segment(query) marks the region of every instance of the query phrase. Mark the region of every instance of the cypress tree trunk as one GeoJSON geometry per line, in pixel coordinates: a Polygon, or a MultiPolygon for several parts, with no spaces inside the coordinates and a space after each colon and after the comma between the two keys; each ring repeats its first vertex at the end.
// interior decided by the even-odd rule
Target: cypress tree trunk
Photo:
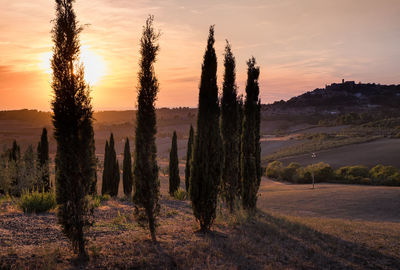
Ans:
{"type": "Polygon", "coordinates": [[[160,185],[158,177],[158,167],[156,159],[157,151],[155,142],[156,128],[156,116],[154,104],[158,90],[158,81],[155,75],[154,69],[154,65],[159,48],[157,42],[159,38],[159,34],[154,31],[153,24],[153,15],[146,20],[146,24],[143,28],[143,34],[140,41],[141,47],[140,51],[141,55],[140,64],[140,70],[138,74],[138,79],[139,83],[138,90],[138,100],[137,121],[135,141],[134,183],[134,193],[133,200],[135,204],[136,212],[139,222],[143,225],[147,221],[153,242],[156,241],[155,228],[156,230],[156,217],[159,213],[160,208],[159,201],[160,185]]]}
{"type": "Polygon", "coordinates": [[[84,80],[83,66],[77,62],[80,50],[79,35],[82,29],[78,26],[73,7],[73,0],[56,0],[56,15],[55,24],[52,32],[54,45],[52,63],[53,74],[52,87],[54,91],[54,98],[52,102],[53,115],[54,135],[57,142],[57,151],[55,160],[56,166],[56,198],[59,205],[57,214],[59,222],[62,226],[64,234],[71,240],[73,249],[83,259],[87,259],[84,232],[92,223],[90,217],[90,208],[86,197],[89,193],[95,170],[96,162],[94,156],[94,136],[92,124],[92,108],[90,103],[89,90],[84,80]]]}
{"type": "Polygon", "coordinates": [[[214,28],[212,25],[210,28],[208,41],[203,63],[199,93],[199,103],[196,136],[194,142],[193,158],[191,167],[190,178],[190,188],[189,192],[192,203],[192,207],[194,215],[200,224],[200,231],[205,232],[209,230],[215,218],[216,214],[217,198],[221,175],[223,158],[221,137],[220,133],[219,118],[220,111],[218,102],[217,71],[217,60],[214,47],[214,28]]]}
{"type": "Polygon", "coordinates": [[[230,44],[227,42],[225,50],[225,56],[224,63],[225,69],[223,87],[223,94],[221,104],[221,132],[223,140],[224,154],[224,162],[222,180],[222,195],[230,211],[233,212],[235,200],[240,197],[240,187],[241,183],[239,178],[240,172],[240,135],[239,131],[240,125],[240,120],[235,79],[236,77],[235,66],[235,59],[232,53],[230,44]]]}
{"type": "Polygon", "coordinates": [[[248,76],[246,88],[246,98],[244,108],[243,133],[242,134],[242,151],[241,155],[242,177],[242,203],[244,208],[252,212],[256,209],[257,195],[260,181],[259,180],[261,176],[259,139],[260,125],[259,93],[258,78],[260,73],[259,68],[255,66],[256,63],[254,58],[252,58],[247,62],[248,68],[248,76]]]}
{"type": "Polygon", "coordinates": [[[175,191],[177,191],[179,187],[180,183],[179,170],[179,163],[177,149],[177,136],[175,131],[174,131],[172,139],[170,154],[169,165],[169,195],[174,196],[175,191]]]}
{"type": "Polygon", "coordinates": [[[194,131],[192,125],[190,127],[188,142],[187,145],[186,165],[185,168],[185,184],[186,192],[189,192],[189,188],[190,182],[189,183],[190,176],[190,172],[192,155],[193,145],[194,135],[194,131]]]}
{"type": "Polygon", "coordinates": [[[123,185],[124,193],[126,196],[130,196],[132,192],[133,183],[132,164],[131,156],[129,139],[127,137],[124,149],[123,169],[123,185]]]}
{"type": "Polygon", "coordinates": [[[47,134],[47,129],[43,128],[40,141],[38,144],[37,150],[38,162],[38,170],[41,176],[40,185],[44,190],[45,192],[49,192],[50,190],[49,166],[49,150],[47,134]]]}

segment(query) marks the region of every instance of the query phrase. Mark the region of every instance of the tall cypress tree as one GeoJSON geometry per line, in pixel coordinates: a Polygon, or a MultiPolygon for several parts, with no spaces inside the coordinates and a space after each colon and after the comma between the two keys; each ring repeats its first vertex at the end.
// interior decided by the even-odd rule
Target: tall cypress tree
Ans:
{"type": "Polygon", "coordinates": [[[203,62],[199,93],[199,103],[196,136],[194,142],[193,158],[191,167],[190,180],[190,188],[189,192],[192,203],[192,207],[194,215],[200,224],[200,231],[204,232],[208,231],[214,220],[216,215],[217,198],[222,170],[222,165],[223,159],[219,120],[220,111],[218,99],[217,73],[217,59],[214,47],[214,26],[210,26],[208,41],[203,62]]]}
{"type": "Polygon", "coordinates": [[[130,196],[132,192],[133,183],[132,162],[130,148],[129,138],[126,138],[125,146],[124,149],[123,170],[123,187],[124,193],[126,196],[130,196]]]}
{"type": "Polygon", "coordinates": [[[177,191],[179,187],[180,183],[179,170],[179,164],[177,148],[177,138],[176,131],[174,131],[173,134],[170,153],[169,166],[169,193],[172,197],[174,195],[175,191],[177,191]]]}
{"type": "Polygon", "coordinates": [[[102,195],[107,194],[114,197],[118,195],[119,184],[120,180],[120,175],[119,166],[116,154],[114,143],[114,138],[113,133],[111,133],[109,142],[106,142],[104,165],[103,176],[102,195]]]}
{"type": "Polygon", "coordinates": [[[38,164],[38,169],[40,173],[41,177],[41,185],[43,188],[45,192],[49,192],[50,188],[49,169],[49,148],[47,134],[47,129],[43,128],[40,141],[38,144],[37,150],[38,164]]]}
{"type": "Polygon", "coordinates": [[[260,155],[259,141],[260,137],[259,133],[260,131],[260,115],[259,89],[258,80],[260,72],[259,67],[255,67],[256,63],[254,56],[247,62],[248,68],[248,76],[246,88],[246,98],[244,106],[244,117],[243,124],[241,160],[242,172],[242,203],[244,208],[251,211],[255,211],[257,199],[257,194],[260,182],[259,180],[261,176],[260,155]]]}
{"type": "Polygon", "coordinates": [[[52,64],[53,73],[52,86],[54,93],[54,98],[52,102],[53,115],[54,135],[57,142],[57,151],[55,160],[56,168],[56,195],[58,206],[58,221],[62,226],[64,234],[71,240],[73,249],[82,258],[87,258],[84,233],[87,228],[91,224],[90,217],[90,208],[86,197],[94,180],[96,162],[94,154],[94,135],[92,123],[93,115],[89,94],[89,89],[84,80],[83,66],[78,62],[80,49],[79,36],[82,28],[78,26],[73,6],[73,0],[56,0],[56,16],[52,38],[54,42],[52,64]]]}
{"type": "Polygon", "coordinates": [[[225,53],[224,65],[225,69],[223,87],[223,93],[221,103],[221,132],[223,140],[224,154],[224,163],[222,179],[222,195],[227,204],[228,208],[232,212],[234,208],[234,201],[241,195],[239,194],[241,182],[239,177],[240,171],[240,135],[239,131],[240,127],[240,120],[237,95],[236,82],[235,84],[236,74],[236,68],[235,59],[232,53],[230,44],[227,42],[225,53]]]}
{"type": "Polygon", "coordinates": [[[118,195],[119,184],[120,180],[120,174],[119,165],[115,149],[115,145],[113,133],[112,132],[110,136],[109,147],[109,165],[108,165],[110,169],[110,179],[109,181],[110,185],[109,187],[110,191],[109,195],[115,197],[118,195]]]}
{"type": "Polygon", "coordinates": [[[194,131],[192,125],[190,127],[188,142],[187,145],[186,165],[185,168],[185,184],[186,192],[189,192],[189,185],[191,163],[193,147],[194,133],[194,131]]]}
{"type": "Polygon", "coordinates": [[[134,193],[133,200],[135,204],[136,214],[141,224],[144,225],[143,222],[147,222],[151,234],[152,240],[156,242],[156,237],[155,233],[156,227],[156,217],[159,213],[160,207],[159,203],[160,183],[158,177],[158,167],[156,159],[157,151],[155,142],[156,128],[156,114],[154,105],[159,87],[158,81],[155,75],[154,65],[159,48],[157,42],[159,38],[159,34],[154,30],[153,23],[154,17],[150,16],[146,21],[140,42],[141,48],[140,70],[138,74],[138,79],[139,83],[138,90],[138,100],[137,121],[135,141],[134,183],[134,193]]]}
{"type": "Polygon", "coordinates": [[[110,171],[109,164],[109,147],[108,140],[106,140],[105,148],[104,161],[103,171],[102,180],[102,195],[108,194],[110,193],[109,188],[110,171]]]}
{"type": "Polygon", "coordinates": [[[21,156],[20,150],[20,146],[17,144],[16,140],[14,140],[12,146],[12,148],[8,150],[9,154],[9,161],[15,161],[15,162],[19,160],[21,156]]]}

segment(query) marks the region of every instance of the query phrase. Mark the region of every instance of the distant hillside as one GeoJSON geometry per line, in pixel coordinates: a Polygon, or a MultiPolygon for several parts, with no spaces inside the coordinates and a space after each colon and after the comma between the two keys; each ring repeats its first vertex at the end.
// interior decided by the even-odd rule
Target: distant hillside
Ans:
{"type": "Polygon", "coordinates": [[[315,114],[330,115],[350,113],[377,112],[388,114],[397,113],[400,102],[400,85],[383,85],[372,83],[365,84],[352,81],[344,81],[343,79],[342,83],[334,83],[322,89],[319,88],[314,90],[292,98],[287,101],[278,101],[272,104],[263,105],[263,115],[273,116],[296,114],[301,113],[310,115],[315,114]]]}

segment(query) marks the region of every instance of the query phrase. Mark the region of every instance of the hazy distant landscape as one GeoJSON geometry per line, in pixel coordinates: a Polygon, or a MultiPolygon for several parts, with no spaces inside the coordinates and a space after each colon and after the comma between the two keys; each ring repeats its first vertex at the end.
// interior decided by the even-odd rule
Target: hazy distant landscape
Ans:
{"type": "Polygon", "coordinates": [[[396,0],[308,0],[184,1],[68,0],[38,1],[18,0],[5,2],[0,12],[0,270],[41,269],[189,269],[265,270],[296,269],[400,270],[400,97],[399,48],[400,2],[396,0]]]}

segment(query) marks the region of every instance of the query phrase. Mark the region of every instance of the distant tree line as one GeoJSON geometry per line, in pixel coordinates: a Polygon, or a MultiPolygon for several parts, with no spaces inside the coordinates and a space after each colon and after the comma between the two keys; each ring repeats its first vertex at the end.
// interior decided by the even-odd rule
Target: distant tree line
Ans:
{"type": "Polygon", "coordinates": [[[11,147],[9,149],[5,149],[0,155],[0,194],[7,194],[18,197],[25,191],[40,190],[40,191],[49,192],[51,188],[50,177],[50,171],[49,166],[50,162],[48,146],[47,130],[44,128],[39,142],[35,152],[33,145],[29,145],[23,154],[21,154],[21,146],[14,140],[11,147]]]}

